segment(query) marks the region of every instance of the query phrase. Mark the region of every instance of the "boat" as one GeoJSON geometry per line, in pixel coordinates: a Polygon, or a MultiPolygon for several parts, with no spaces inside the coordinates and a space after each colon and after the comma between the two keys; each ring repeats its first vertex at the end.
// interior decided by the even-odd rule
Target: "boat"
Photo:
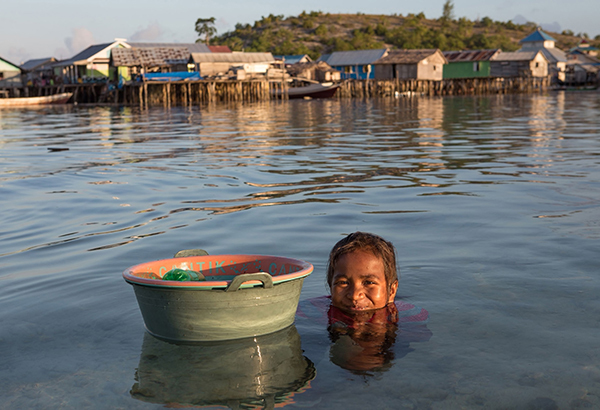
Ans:
{"type": "MultiPolygon", "coordinates": [[[[324,98],[332,98],[341,84],[336,84],[329,82],[331,83],[315,83],[304,86],[287,88],[287,95],[289,99],[301,99],[324,98]]],[[[283,92],[280,90],[276,90],[275,96],[280,97],[283,92]]]]}
{"type": "Polygon", "coordinates": [[[0,107],[27,106],[33,105],[56,104],[64,104],[72,97],[73,93],[61,93],[57,94],[45,96],[29,97],[1,98],[0,99],[0,107]]]}

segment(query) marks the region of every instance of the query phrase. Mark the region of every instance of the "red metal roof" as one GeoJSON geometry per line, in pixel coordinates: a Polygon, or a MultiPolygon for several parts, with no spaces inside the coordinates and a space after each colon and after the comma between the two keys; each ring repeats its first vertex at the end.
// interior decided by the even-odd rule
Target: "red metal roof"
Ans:
{"type": "Polygon", "coordinates": [[[212,53],[230,53],[232,52],[230,48],[228,46],[224,45],[209,45],[208,47],[212,53]]]}

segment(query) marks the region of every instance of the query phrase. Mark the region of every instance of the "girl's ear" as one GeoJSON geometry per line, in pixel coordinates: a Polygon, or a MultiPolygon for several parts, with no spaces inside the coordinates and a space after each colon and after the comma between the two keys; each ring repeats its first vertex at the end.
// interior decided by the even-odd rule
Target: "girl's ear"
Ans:
{"type": "Polygon", "coordinates": [[[394,301],[395,297],[398,287],[398,281],[396,280],[395,282],[391,284],[389,291],[388,298],[388,303],[390,303],[394,301]]]}

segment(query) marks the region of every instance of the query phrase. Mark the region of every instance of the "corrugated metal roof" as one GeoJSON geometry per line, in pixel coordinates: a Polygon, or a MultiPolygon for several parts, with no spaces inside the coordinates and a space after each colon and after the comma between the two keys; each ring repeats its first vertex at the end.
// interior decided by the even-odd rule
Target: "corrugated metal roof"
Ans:
{"type": "Polygon", "coordinates": [[[537,30],[528,36],[521,40],[520,39],[520,43],[529,42],[551,41],[557,41],[539,28],[537,30]]]}
{"type": "Polygon", "coordinates": [[[20,68],[26,71],[30,71],[36,69],[36,68],[40,68],[46,65],[50,68],[50,65],[57,61],[54,57],[49,57],[47,58],[31,59],[22,64],[21,64],[20,68]]]}
{"type": "Polygon", "coordinates": [[[319,60],[327,63],[331,66],[346,66],[365,65],[372,64],[387,54],[388,49],[375,49],[371,50],[343,51],[338,51],[334,52],[329,55],[322,56],[319,60]]]}
{"type": "Polygon", "coordinates": [[[416,64],[439,51],[436,49],[418,49],[414,50],[392,50],[384,57],[383,57],[373,64],[416,64]]]}
{"type": "Polygon", "coordinates": [[[225,53],[231,53],[232,51],[228,46],[224,45],[208,45],[209,50],[214,53],[220,53],[218,52],[225,53]]]}
{"type": "Polygon", "coordinates": [[[491,61],[529,61],[533,60],[540,51],[518,51],[516,52],[501,52],[492,58],[491,57],[491,61]]]}
{"type": "Polygon", "coordinates": [[[543,48],[539,50],[544,54],[544,55],[548,61],[553,63],[560,62],[567,62],[568,60],[567,56],[566,55],[562,50],[555,48],[547,49],[549,48],[543,48]]]}
{"type": "Polygon", "coordinates": [[[490,50],[473,50],[451,51],[444,51],[443,53],[449,63],[456,62],[465,62],[486,61],[490,60],[493,56],[500,52],[500,49],[492,49],[490,50]]]}
{"type": "Polygon", "coordinates": [[[105,49],[116,43],[112,43],[107,43],[95,45],[90,46],[82,51],[71,58],[66,60],[59,61],[54,65],[61,66],[67,66],[72,65],[77,62],[84,60],[86,60],[96,54],[105,49]]]}
{"type": "Polygon", "coordinates": [[[112,50],[111,58],[113,66],[120,67],[132,67],[136,66],[153,67],[161,67],[168,66],[175,63],[181,63],[185,64],[189,59],[190,53],[186,47],[145,47],[143,48],[116,48],[112,50]]]}
{"type": "Polygon", "coordinates": [[[133,48],[146,48],[167,47],[171,48],[178,47],[186,47],[190,53],[210,53],[211,51],[208,46],[204,43],[164,43],[142,42],[126,42],[133,48]]]}
{"type": "Polygon", "coordinates": [[[191,53],[191,60],[195,63],[200,63],[211,62],[216,63],[223,62],[236,64],[237,63],[243,64],[244,63],[270,63],[275,61],[272,53],[252,52],[244,53],[246,52],[235,52],[231,53],[191,53]]]}
{"type": "Polygon", "coordinates": [[[300,55],[275,55],[274,58],[285,62],[285,64],[290,64],[290,65],[302,63],[312,62],[312,59],[306,54],[302,54],[300,55]],[[304,61],[301,60],[306,60],[304,61]]]}

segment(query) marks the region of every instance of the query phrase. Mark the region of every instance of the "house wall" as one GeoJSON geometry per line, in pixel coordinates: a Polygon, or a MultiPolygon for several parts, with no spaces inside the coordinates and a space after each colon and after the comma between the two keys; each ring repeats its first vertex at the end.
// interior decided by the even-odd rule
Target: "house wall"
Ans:
{"type": "Polygon", "coordinates": [[[18,68],[10,64],[0,60],[0,87],[21,87],[21,80],[20,76],[21,72],[18,68]]]}
{"type": "Polygon", "coordinates": [[[443,67],[444,63],[442,59],[436,54],[435,54],[421,61],[417,65],[417,79],[426,80],[432,80],[439,81],[443,79],[443,67]]]}
{"type": "Polygon", "coordinates": [[[516,77],[520,76],[522,72],[527,73],[529,68],[528,61],[491,61],[491,77],[516,77]]]}
{"type": "Polygon", "coordinates": [[[356,66],[332,66],[333,69],[340,71],[341,79],[373,79],[375,78],[373,65],[360,65],[356,66]]]}
{"type": "Polygon", "coordinates": [[[89,63],[85,68],[84,74],[85,73],[84,77],[87,78],[101,79],[109,77],[110,68],[108,63],[89,63]]]}
{"type": "Polygon", "coordinates": [[[548,63],[546,59],[539,52],[531,62],[530,65],[531,72],[534,77],[544,77],[548,75],[548,63]]]}
{"type": "Polygon", "coordinates": [[[416,79],[418,73],[417,64],[376,64],[374,71],[374,79],[416,79]]]}
{"type": "Polygon", "coordinates": [[[537,57],[533,60],[529,61],[492,61],[490,69],[492,77],[518,77],[523,76],[544,77],[548,75],[548,68],[546,60],[542,57],[537,57]]]}
{"type": "Polygon", "coordinates": [[[475,78],[490,77],[490,61],[462,61],[460,62],[451,62],[443,66],[443,78],[446,79],[469,78],[475,78]],[[476,72],[476,65],[478,69],[476,72]]]}

